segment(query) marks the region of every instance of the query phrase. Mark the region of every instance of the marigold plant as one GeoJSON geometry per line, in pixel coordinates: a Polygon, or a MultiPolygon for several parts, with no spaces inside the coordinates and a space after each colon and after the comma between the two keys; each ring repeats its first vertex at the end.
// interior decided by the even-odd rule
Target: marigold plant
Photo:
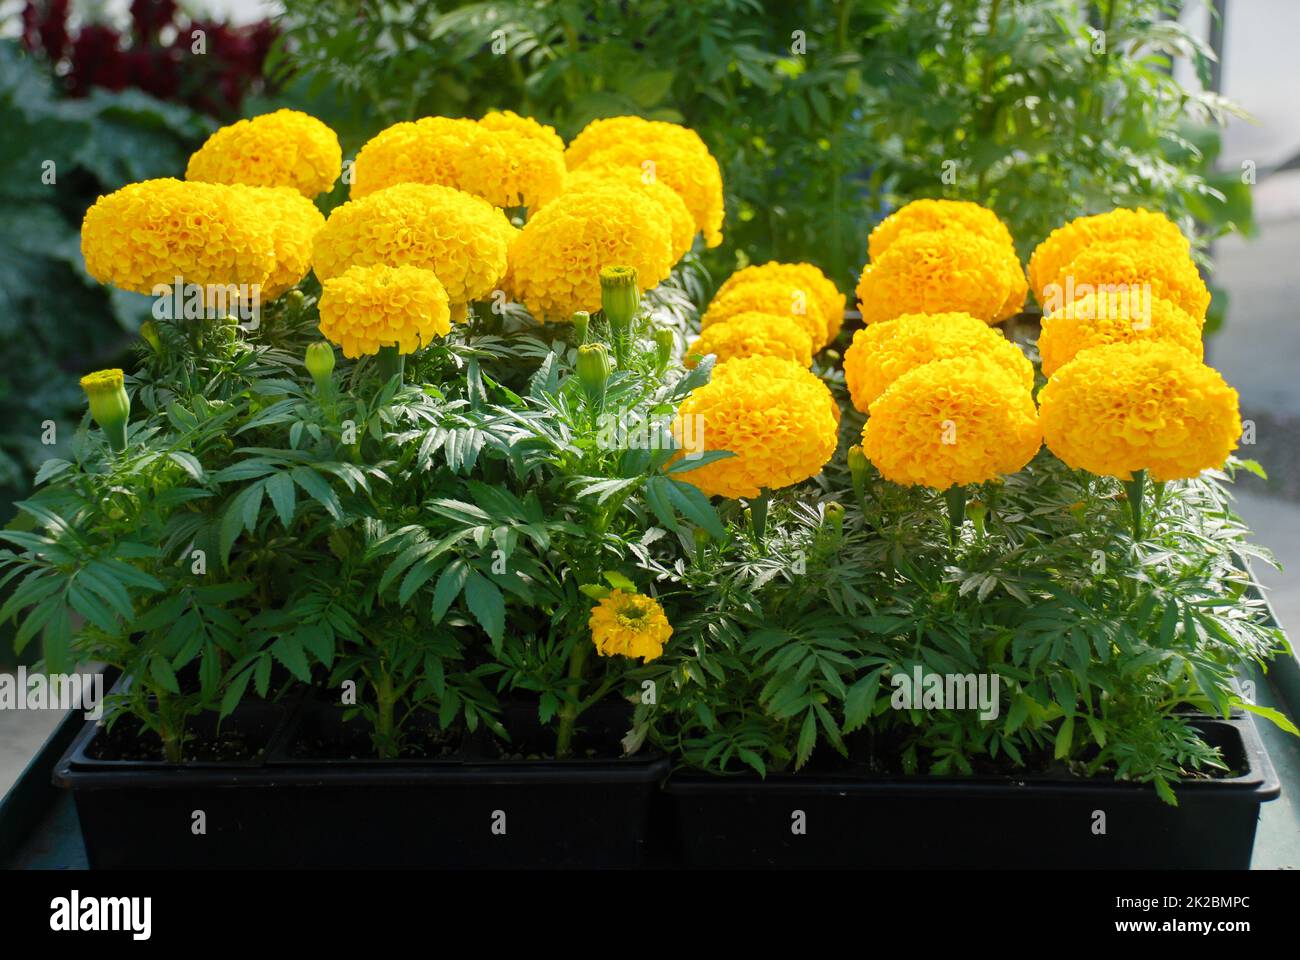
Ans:
{"type": "Polygon", "coordinates": [[[1038,396],[1045,443],[1057,457],[1073,468],[1128,480],[1135,471],[1144,470],[1157,482],[1194,477],[1204,470],[1221,467],[1236,446],[1241,433],[1237,393],[1213,370],[1179,345],[1158,341],[1117,342],[1085,350],[1057,370],[1038,396]]]}
{"type": "Polygon", "coordinates": [[[399,184],[346,203],[333,210],[315,241],[313,270],[323,282],[356,265],[416,266],[432,270],[443,284],[452,303],[458,306],[484,298],[500,283],[506,270],[507,232],[501,213],[482,199],[448,187],[429,184],[399,184]]]}
{"type": "Polygon", "coordinates": [[[703,232],[707,246],[716,247],[721,243],[724,208],[720,167],[701,138],[694,131],[676,124],[630,116],[593,120],[569,145],[565,158],[569,171],[591,166],[631,166],[652,179],[661,180],[679,194],[691,212],[698,230],[703,232]]]}
{"type": "Polygon", "coordinates": [[[1159,297],[1145,298],[1116,293],[1091,293],[1063,306],[1060,310],[1043,318],[1038,344],[1043,374],[1049,377],[1083,350],[1115,342],[1158,340],[1172,343],[1187,350],[1200,361],[1205,353],[1200,322],[1172,303],[1159,297]]]}
{"type": "Polygon", "coordinates": [[[614,589],[592,608],[589,623],[592,639],[598,653],[603,656],[618,655],[635,658],[648,662],[660,656],[673,630],[661,606],[654,598],[620,589],[614,589]]]}
{"type": "Polygon", "coordinates": [[[981,357],[1004,371],[1029,391],[1034,383],[1033,365],[1019,348],[997,330],[966,313],[939,314],[908,314],[887,322],[877,323],[856,332],[843,360],[845,378],[854,406],[862,412],[896,380],[914,368],[933,361],[958,357],[981,357]]]}
{"type": "Polygon", "coordinates": [[[827,328],[824,343],[831,343],[842,328],[847,298],[820,269],[809,263],[785,263],[772,261],[759,265],[749,266],[735,272],[719,287],[716,297],[755,280],[772,280],[783,281],[797,285],[806,290],[810,298],[817,301],[827,322],[827,328]]]}
{"type": "Polygon", "coordinates": [[[222,185],[166,179],[137,182],[98,199],[85,215],[81,232],[81,248],[87,270],[95,280],[146,295],[159,285],[171,286],[178,276],[186,283],[205,285],[259,285],[276,269],[276,245],[269,217],[252,202],[248,194],[222,185]]]}
{"type": "Polygon", "coordinates": [[[715,295],[701,318],[701,326],[704,331],[714,324],[731,318],[741,313],[758,312],[790,317],[803,328],[808,335],[814,352],[824,348],[831,325],[826,318],[819,301],[812,297],[807,287],[797,282],[775,279],[755,279],[715,295]]]}
{"type": "Polygon", "coordinates": [[[653,288],[668,276],[674,263],[669,220],[662,207],[638,190],[610,183],[595,185],[581,191],[563,194],[529,219],[511,246],[509,288],[537,319],[565,322],[578,310],[594,312],[601,308],[600,270],[611,265],[634,267],[641,291],[653,288]]]}
{"type": "Polygon", "coordinates": [[[953,486],[985,482],[1022,469],[1041,447],[1042,437],[1032,395],[1021,380],[986,358],[969,356],[935,361],[917,367],[899,377],[870,405],[870,414],[863,431],[863,451],[885,479],[899,484],[927,486],[942,491],[953,486]]]}
{"type": "Polygon", "coordinates": [[[414,352],[450,331],[450,313],[448,295],[443,285],[432,271],[412,266],[357,265],[323,282],[319,306],[321,334],[342,348],[344,355],[350,358],[377,354],[382,346],[396,346],[402,355],[414,352]]]}
{"type": "Polygon", "coordinates": [[[754,498],[764,489],[779,489],[815,476],[834,453],[839,428],[830,408],[835,405],[828,389],[817,377],[793,361],[766,355],[732,360],[716,368],[713,381],[693,391],[680,406],[674,430],[680,442],[685,418],[700,417],[705,451],[726,450],[736,455],[709,462],[680,475],[709,495],[754,498]]]}
{"type": "Polygon", "coordinates": [[[1046,279],[1040,302],[1046,312],[1055,312],[1069,300],[1097,291],[1122,293],[1129,296],[1140,295],[1149,290],[1151,296],[1169,300],[1203,324],[1211,296],[1193,261],[1186,254],[1137,239],[1126,239],[1110,242],[1092,244],[1081,251],[1052,276],[1046,279]]]}
{"type": "Polygon", "coordinates": [[[310,199],[331,189],[341,173],[342,153],[337,135],[321,121],[297,110],[281,109],[271,113],[240,121],[219,129],[190,157],[185,174],[186,180],[265,187],[292,187],[310,199]]]}
{"type": "Polygon", "coordinates": [[[1136,241],[1144,245],[1161,248],[1171,255],[1190,256],[1190,244],[1179,228],[1161,213],[1140,209],[1117,208],[1106,213],[1080,217],[1056,229],[1034,249],[1028,265],[1028,276],[1031,287],[1042,304],[1046,285],[1055,280],[1065,266],[1090,245],[1122,241],[1136,241]]]}
{"type": "Polygon", "coordinates": [[[687,350],[685,361],[686,367],[694,367],[699,358],[711,354],[716,356],[719,364],[738,358],[753,356],[771,356],[793,361],[806,369],[812,365],[812,342],[803,326],[787,315],[770,314],[757,311],[748,311],[734,315],[727,320],[714,323],[705,329],[687,350]]]}
{"type": "Polygon", "coordinates": [[[965,230],[906,232],[893,241],[879,259],[865,265],[856,290],[865,324],[894,319],[902,314],[964,312],[991,324],[1017,313],[1023,301],[1025,281],[1018,262],[1002,245],[965,230]]]}

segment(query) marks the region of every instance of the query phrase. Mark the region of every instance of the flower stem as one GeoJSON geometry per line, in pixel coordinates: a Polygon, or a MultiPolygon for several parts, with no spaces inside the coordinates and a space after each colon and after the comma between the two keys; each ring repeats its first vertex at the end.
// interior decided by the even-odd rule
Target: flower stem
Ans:
{"type": "Polygon", "coordinates": [[[750,505],[753,533],[756,544],[761,548],[764,542],[771,493],[770,489],[762,487],[758,497],[751,501],[750,505]]]}
{"type": "Polygon", "coordinates": [[[1144,535],[1143,522],[1143,503],[1146,481],[1146,470],[1138,470],[1133,472],[1132,479],[1124,482],[1132,518],[1132,527],[1135,540],[1142,540],[1144,535]]]}
{"type": "Polygon", "coordinates": [[[955,545],[966,516],[967,491],[964,486],[954,485],[948,489],[945,495],[949,519],[949,538],[950,544],[955,545]]]}
{"type": "Polygon", "coordinates": [[[404,355],[398,352],[398,347],[394,345],[380,346],[378,354],[378,369],[385,384],[394,377],[398,377],[401,385],[404,369],[404,355]]]}
{"type": "Polygon", "coordinates": [[[568,699],[561,708],[559,725],[557,733],[556,758],[560,759],[568,757],[572,749],[572,740],[577,719],[581,710],[579,698],[585,666],[591,647],[590,642],[580,636],[576,641],[569,658],[568,683],[566,690],[568,699]]]}

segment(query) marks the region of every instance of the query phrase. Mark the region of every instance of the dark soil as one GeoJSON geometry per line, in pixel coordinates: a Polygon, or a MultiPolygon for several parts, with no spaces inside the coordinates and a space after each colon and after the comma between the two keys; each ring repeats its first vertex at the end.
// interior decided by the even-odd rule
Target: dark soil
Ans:
{"type": "MultiPolygon", "coordinates": [[[[161,738],[129,717],[124,717],[111,727],[101,728],[87,749],[87,755],[96,760],[113,761],[165,761],[161,738]]],[[[224,727],[219,733],[210,729],[205,735],[196,732],[184,743],[183,756],[186,762],[247,762],[261,759],[265,752],[265,737],[230,727],[224,727]]]]}

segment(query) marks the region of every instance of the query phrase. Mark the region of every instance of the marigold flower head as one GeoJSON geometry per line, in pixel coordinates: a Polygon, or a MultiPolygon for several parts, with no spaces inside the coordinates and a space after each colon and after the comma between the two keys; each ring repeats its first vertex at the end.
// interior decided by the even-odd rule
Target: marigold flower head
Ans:
{"type": "Polygon", "coordinates": [[[350,198],[357,199],[397,184],[408,183],[432,184],[462,189],[463,158],[467,145],[481,134],[480,128],[473,120],[441,117],[427,117],[414,121],[399,122],[382,130],[362,146],[354,162],[350,198]]]}
{"type": "Polygon", "coordinates": [[[450,312],[447,292],[433,271],[412,266],[352,266],[343,273],[323,281],[319,305],[321,334],[341,347],[345,356],[351,358],[378,353],[380,347],[396,345],[402,354],[412,353],[437,337],[446,335],[450,328],[450,312]]]}
{"type": "Polygon", "coordinates": [[[1110,292],[1141,296],[1149,289],[1151,296],[1168,300],[1200,322],[1204,321],[1211,296],[1193,261],[1186,255],[1163,246],[1150,244],[1144,240],[1127,239],[1088,245],[1051,277],[1044,275],[1045,283],[1040,302],[1046,313],[1056,312],[1065,302],[1093,292],[1110,292]]]}
{"type": "Polygon", "coordinates": [[[773,280],[789,282],[807,291],[809,298],[817,301],[827,322],[827,329],[823,345],[834,340],[842,326],[846,304],[846,297],[820,269],[809,263],[784,263],[773,261],[758,265],[749,266],[735,272],[720,286],[715,297],[755,280],[773,280]]]}
{"type": "Polygon", "coordinates": [[[673,631],[660,604],[653,598],[615,588],[592,608],[589,623],[592,640],[601,656],[619,655],[641,659],[648,662],[660,656],[673,631]]]}
{"type": "Polygon", "coordinates": [[[830,325],[825,316],[820,302],[812,297],[808,288],[800,282],[778,279],[756,278],[715,295],[701,318],[702,330],[742,313],[757,312],[789,317],[801,326],[808,335],[814,352],[825,346],[830,325]]]}
{"type": "Polygon", "coordinates": [[[1117,208],[1106,213],[1080,217],[1055,230],[1037,246],[1031,256],[1028,267],[1029,282],[1040,302],[1044,302],[1044,290],[1081,251],[1094,244],[1131,240],[1148,246],[1161,248],[1171,255],[1190,256],[1190,244],[1177,226],[1161,213],[1146,210],[1117,208]]]}
{"type": "Polygon", "coordinates": [[[881,256],[864,267],[856,290],[865,324],[893,319],[906,313],[931,313],[964,312],[991,324],[1018,313],[1023,302],[1026,283],[1018,261],[1004,246],[962,228],[939,231],[904,232],[892,242],[881,256]]]}
{"type": "Polygon", "coordinates": [[[501,281],[506,269],[507,234],[511,229],[501,213],[484,200],[451,188],[429,184],[406,183],[389,187],[334,208],[315,240],[313,270],[322,281],[338,275],[352,265],[416,266],[434,271],[453,304],[460,305],[485,298],[501,281]]]}
{"type": "Polygon", "coordinates": [[[1128,480],[1133,471],[1145,469],[1157,481],[1192,478],[1204,470],[1221,467],[1238,442],[1241,432],[1237,393],[1213,370],[1180,346],[1156,340],[1113,343],[1084,350],[1056,371],[1038,395],[1044,438],[1050,450],[1070,467],[1128,480]]]}
{"type": "Polygon", "coordinates": [[[1014,252],[1014,241],[1008,229],[992,210],[973,202],[938,199],[923,199],[910,202],[882,220],[872,231],[869,237],[869,256],[872,261],[877,260],[899,236],[907,233],[954,229],[964,229],[994,242],[1014,252]]]}
{"type": "Polygon", "coordinates": [[[88,273],[96,280],[138,293],[151,294],[157,285],[171,286],[179,275],[185,283],[204,285],[261,285],[276,266],[276,249],[270,223],[245,194],[223,185],[159,179],[132,184],[98,199],[85,215],[81,232],[81,247],[88,273]]]}
{"type": "Polygon", "coordinates": [[[1198,360],[1203,359],[1204,349],[1200,323],[1180,308],[1162,298],[1113,293],[1092,293],[1066,304],[1057,312],[1044,317],[1038,342],[1043,374],[1049,377],[1083,350],[1110,343],[1150,340],[1158,340],[1173,343],[1189,351],[1198,360]]]}
{"type": "Polygon", "coordinates": [[[593,185],[616,185],[640,191],[661,207],[670,224],[673,259],[677,261],[691,249],[696,230],[693,218],[680,196],[659,180],[648,180],[638,171],[631,167],[592,167],[566,173],[563,192],[579,192],[593,185]]]}
{"type": "Polygon", "coordinates": [[[838,431],[834,400],[825,384],[796,362],[769,356],[755,356],[731,360],[716,367],[711,382],[693,391],[680,406],[673,430],[682,448],[692,447],[685,436],[698,428],[693,449],[716,450],[730,450],[735,456],[719,459],[680,474],[707,494],[733,498],[758,496],[762,488],[779,489],[815,476],[835,453],[838,431]]]}
{"type": "Polygon", "coordinates": [[[873,402],[898,378],[918,366],[938,360],[972,356],[985,358],[990,364],[1000,368],[1027,390],[1032,390],[1034,379],[1033,365],[1019,348],[998,330],[965,313],[907,314],[890,321],[874,324],[856,332],[843,360],[846,381],[854,406],[865,414],[873,402]]]}
{"type": "Polygon", "coordinates": [[[695,367],[698,358],[711,354],[715,355],[719,364],[742,357],[757,356],[771,356],[793,361],[806,369],[812,365],[811,340],[803,326],[787,315],[768,314],[756,311],[748,311],[733,315],[729,319],[711,324],[692,344],[687,352],[685,363],[686,367],[695,367]]]}
{"type": "Polygon", "coordinates": [[[673,266],[670,225],[664,209],[638,190],[610,183],[597,184],[578,192],[562,194],[530,218],[511,245],[509,287],[536,318],[548,321],[566,321],[578,310],[594,312],[601,308],[600,270],[614,265],[635,268],[640,290],[649,290],[667,278],[673,266]]]}
{"type": "Polygon", "coordinates": [[[291,187],[310,199],[330,190],[341,173],[342,153],[337,134],[319,120],[299,111],[282,109],[217,129],[190,158],[186,172],[186,180],[265,187],[291,187]]]}
{"type": "Polygon", "coordinates": [[[266,220],[271,230],[275,251],[275,263],[261,290],[262,300],[272,300],[296,286],[310,271],[315,237],[324,226],[325,218],[313,201],[290,187],[252,187],[233,184],[230,189],[244,194],[260,216],[266,220]]]}
{"type": "Polygon", "coordinates": [[[701,138],[694,131],[680,125],[630,116],[593,120],[570,144],[565,156],[568,169],[573,170],[589,166],[631,166],[652,179],[661,180],[679,194],[692,214],[697,229],[703,232],[708,248],[721,244],[724,213],[721,170],[701,138]]]}
{"type": "Polygon", "coordinates": [[[508,131],[518,133],[536,140],[561,153],[565,151],[565,144],[554,127],[542,123],[531,117],[525,117],[508,110],[502,111],[491,111],[478,121],[480,127],[495,131],[508,131]]]}
{"type": "Polygon", "coordinates": [[[925,363],[900,376],[870,406],[870,414],[863,431],[863,450],[885,479],[896,483],[945,490],[952,486],[988,481],[1023,468],[1040,448],[1042,439],[1032,395],[1021,380],[983,356],[965,356],[925,363]]]}
{"type": "Polygon", "coordinates": [[[460,158],[459,187],[500,207],[526,206],[531,210],[537,210],[558,195],[563,188],[566,171],[562,149],[557,149],[546,141],[515,130],[495,130],[480,128],[477,136],[467,142],[460,158]]]}

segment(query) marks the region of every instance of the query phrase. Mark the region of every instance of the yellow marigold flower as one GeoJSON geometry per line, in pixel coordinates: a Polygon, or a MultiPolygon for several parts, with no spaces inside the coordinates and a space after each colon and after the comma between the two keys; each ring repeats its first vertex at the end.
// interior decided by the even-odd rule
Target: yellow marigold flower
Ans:
{"type": "Polygon", "coordinates": [[[379,353],[380,347],[396,345],[401,353],[411,353],[438,337],[446,335],[451,327],[448,294],[433,271],[412,266],[352,266],[340,275],[324,280],[319,305],[321,334],[341,347],[345,356],[351,358],[379,353]]]}
{"type": "Polygon", "coordinates": [[[660,656],[673,631],[660,604],[651,597],[614,589],[592,609],[589,622],[592,640],[601,656],[619,655],[642,658],[643,662],[648,662],[660,656]]]}
{"type": "Polygon", "coordinates": [[[451,188],[428,184],[403,183],[335,207],[315,240],[313,269],[322,282],[355,265],[417,266],[434,271],[454,306],[485,298],[496,288],[505,273],[508,225],[501,213],[484,200],[451,188]]]}
{"type": "Polygon", "coordinates": [[[566,171],[562,149],[557,149],[545,141],[515,130],[480,129],[478,136],[467,142],[460,158],[459,186],[465,191],[481,197],[498,207],[526,206],[531,210],[536,210],[557,196],[563,187],[566,171]]]}
{"type": "Polygon", "coordinates": [[[756,278],[715,295],[701,318],[702,331],[716,323],[727,320],[741,313],[758,312],[790,317],[802,327],[808,335],[814,352],[825,346],[830,325],[818,300],[812,297],[809,289],[799,281],[756,278]]]}
{"type": "Polygon", "coordinates": [[[899,377],[920,365],[939,360],[970,356],[981,357],[1003,370],[1027,390],[1032,390],[1034,379],[1033,365],[1019,348],[998,330],[965,313],[908,314],[887,322],[877,323],[856,332],[843,360],[844,373],[854,407],[865,413],[873,402],[899,377]]]}
{"type": "Polygon", "coordinates": [[[1080,217],[1055,230],[1038,245],[1031,256],[1028,267],[1029,283],[1042,304],[1046,285],[1056,279],[1064,267],[1086,248],[1094,244],[1133,240],[1148,246],[1158,247],[1173,255],[1190,256],[1190,244],[1179,228],[1160,213],[1146,210],[1118,208],[1106,213],[1080,217]]]}
{"type": "Polygon", "coordinates": [[[81,232],[81,247],[88,272],[96,280],[138,293],[151,294],[157,285],[171,286],[179,275],[184,283],[215,286],[263,284],[276,265],[276,247],[268,219],[241,193],[223,185],[160,179],[131,184],[101,198],[85,214],[81,232]]]}
{"type": "Polygon", "coordinates": [[[939,360],[916,367],[898,378],[870,405],[870,414],[863,431],[863,450],[885,479],[896,483],[945,490],[949,487],[987,481],[1022,469],[1033,457],[1043,442],[1032,395],[1021,380],[983,356],[939,360]]]}
{"type": "Polygon", "coordinates": [[[756,498],[762,488],[779,489],[815,476],[835,453],[838,431],[833,398],[824,383],[794,361],[768,356],[756,356],[731,360],[716,367],[711,382],[693,391],[680,405],[673,433],[684,450],[729,450],[736,456],[718,459],[680,475],[710,496],[756,498]]]}
{"type": "Polygon", "coordinates": [[[272,300],[296,286],[310,270],[315,237],[324,226],[325,218],[313,202],[291,187],[252,187],[233,184],[229,189],[244,193],[261,218],[265,218],[271,229],[275,251],[275,264],[261,291],[262,300],[272,300]]]}
{"type": "Polygon", "coordinates": [[[757,356],[772,356],[796,362],[806,369],[812,365],[811,339],[805,329],[790,316],[747,311],[711,325],[696,339],[687,352],[685,363],[686,367],[694,367],[700,358],[710,354],[715,355],[719,364],[742,357],[757,356]]]}
{"type": "Polygon", "coordinates": [[[784,263],[773,261],[762,264],[746,267],[732,274],[719,288],[715,297],[728,292],[737,287],[758,279],[783,281],[794,284],[807,291],[808,297],[817,301],[827,322],[827,330],[823,344],[831,342],[838,334],[843,322],[846,303],[846,297],[824,273],[811,263],[784,263]]]}
{"type": "Polygon", "coordinates": [[[1193,261],[1186,255],[1144,240],[1129,239],[1089,245],[1047,280],[1040,302],[1047,314],[1057,312],[1064,303],[1091,292],[1114,292],[1132,296],[1148,288],[1152,296],[1168,300],[1203,324],[1210,301],[1210,294],[1193,261]]]}
{"type": "Polygon", "coordinates": [[[488,112],[478,123],[482,127],[489,130],[515,132],[539,141],[554,149],[564,153],[565,144],[554,127],[542,123],[530,117],[521,116],[509,110],[488,112]]]}
{"type": "Polygon", "coordinates": [[[642,191],[662,209],[670,223],[673,258],[675,263],[691,249],[696,229],[693,218],[680,196],[659,180],[648,180],[638,171],[631,167],[593,167],[568,173],[564,182],[564,193],[580,191],[594,184],[616,184],[626,188],[642,191]]]}
{"type": "Polygon", "coordinates": [[[1117,342],[1085,350],[1056,371],[1039,395],[1044,438],[1050,450],[1070,467],[1128,480],[1134,470],[1146,469],[1153,480],[1162,481],[1194,477],[1204,470],[1220,467],[1237,445],[1241,432],[1237,393],[1213,370],[1180,346],[1162,341],[1117,342]]]}
{"type": "Polygon", "coordinates": [[[310,199],[330,190],[341,173],[342,154],[337,134],[319,120],[299,111],[282,109],[217,129],[190,158],[186,172],[186,180],[268,187],[291,187],[310,199]]]}
{"type": "Polygon", "coordinates": [[[893,319],[906,313],[931,313],[963,312],[992,324],[1018,311],[1017,295],[1025,281],[1017,261],[1002,245],[963,229],[939,231],[905,232],[893,241],[879,259],[865,265],[856,290],[864,322],[868,324],[893,319]]]}
{"type": "Polygon", "coordinates": [[[721,172],[716,160],[697,133],[680,125],[630,116],[594,120],[573,140],[565,154],[569,171],[588,166],[632,166],[652,179],[662,180],[682,197],[710,249],[721,244],[724,213],[721,172]]]}
{"type": "Polygon", "coordinates": [[[529,219],[511,246],[509,287],[538,320],[568,321],[576,310],[596,311],[601,308],[600,271],[608,266],[623,266],[635,269],[640,290],[649,290],[668,277],[673,264],[669,221],[662,208],[640,191],[610,183],[559,196],[529,219]]]}
{"type": "Polygon", "coordinates": [[[385,188],[404,183],[419,183],[462,188],[463,159],[467,144],[481,135],[481,130],[473,120],[441,117],[427,117],[416,121],[399,122],[383,130],[362,146],[354,162],[350,198],[358,199],[385,188]]]}
{"type": "Polygon", "coordinates": [[[1092,293],[1064,305],[1061,310],[1043,318],[1038,345],[1044,375],[1049,377],[1083,350],[1110,343],[1149,340],[1171,342],[1187,350],[1200,361],[1204,354],[1201,325],[1182,309],[1163,299],[1111,293],[1106,294],[1092,293]]]}
{"type": "Polygon", "coordinates": [[[908,203],[881,221],[869,235],[869,258],[876,261],[898,237],[906,233],[953,229],[965,229],[1014,251],[1014,241],[1008,229],[992,210],[972,202],[937,199],[922,199],[908,203]]]}

